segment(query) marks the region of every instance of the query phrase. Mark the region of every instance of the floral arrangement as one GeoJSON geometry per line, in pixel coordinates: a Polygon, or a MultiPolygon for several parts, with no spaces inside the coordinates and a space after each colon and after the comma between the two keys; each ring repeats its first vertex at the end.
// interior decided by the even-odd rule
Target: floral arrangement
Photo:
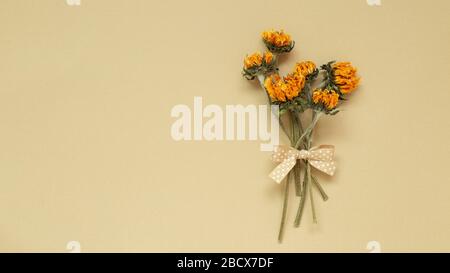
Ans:
{"type": "Polygon", "coordinates": [[[283,31],[276,31],[270,30],[262,33],[262,39],[268,50],[264,53],[257,52],[248,56],[244,59],[243,76],[249,80],[257,79],[267,95],[268,103],[279,107],[278,116],[279,123],[281,128],[290,140],[290,146],[276,146],[272,156],[273,161],[279,164],[269,176],[279,184],[285,179],[284,201],[278,239],[281,243],[286,219],[290,182],[294,183],[296,196],[301,197],[295,219],[294,226],[299,227],[308,195],[311,205],[314,224],[317,220],[314,204],[313,186],[318,190],[323,200],[327,201],[328,197],[318,180],[313,174],[313,168],[332,176],[336,168],[333,158],[334,154],[334,147],[330,145],[312,146],[314,128],[321,117],[325,115],[336,115],[339,111],[339,107],[358,86],[360,79],[357,75],[357,69],[348,62],[338,62],[332,61],[318,67],[311,61],[303,61],[296,64],[292,72],[284,76],[279,75],[278,60],[281,54],[289,53],[294,47],[294,42],[289,35],[283,31]],[[307,112],[311,112],[311,119],[305,128],[303,123],[307,112]]]}

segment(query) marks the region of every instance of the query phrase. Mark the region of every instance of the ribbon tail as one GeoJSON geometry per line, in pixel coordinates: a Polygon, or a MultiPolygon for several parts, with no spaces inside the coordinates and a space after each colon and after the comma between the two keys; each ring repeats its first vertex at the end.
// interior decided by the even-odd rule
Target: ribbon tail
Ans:
{"type": "Polygon", "coordinates": [[[334,161],[326,161],[310,160],[310,165],[314,167],[316,169],[328,175],[333,176],[336,169],[336,166],[334,161]]]}
{"type": "Polygon", "coordinates": [[[293,157],[289,157],[286,159],[275,168],[269,175],[269,177],[273,179],[276,183],[280,184],[282,180],[283,180],[296,164],[296,156],[291,156],[293,157]]]}

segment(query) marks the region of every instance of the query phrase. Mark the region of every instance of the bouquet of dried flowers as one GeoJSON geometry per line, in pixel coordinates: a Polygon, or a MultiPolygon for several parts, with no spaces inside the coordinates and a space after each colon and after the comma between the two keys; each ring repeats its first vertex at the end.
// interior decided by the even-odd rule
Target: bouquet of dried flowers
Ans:
{"type": "Polygon", "coordinates": [[[338,113],[340,104],[346,100],[347,96],[357,88],[360,79],[357,75],[357,69],[348,62],[338,62],[332,61],[318,67],[311,61],[303,61],[296,64],[292,72],[284,76],[280,75],[278,67],[278,59],[281,54],[289,53],[294,47],[294,42],[289,35],[283,31],[270,31],[262,32],[262,39],[267,49],[264,54],[257,52],[244,58],[243,76],[249,80],[257,79],[267,95],[269,105],[279,105],[278,117],[280,126],[291,142],[289,146],[280,146],[276,147],[271,159],[279,164],[270,175],[278,184],[285,180],[285,193],[280,227],[278,239],[281,243],[286,217],[289,193],[289,185],[292,181],[295,186],[295,193],[300,199],[294,226],[299,227],[307,197],[308,195],[311,205],[313,220],[316,224],[317,220],[314,204],[313,187],[318,190],[323,200],[327,201],[328,197],[313,172],[313,168],[332,176],[336,168],[333,160],[334,152],[334,147],[330,145],[312,146],[314,128],[321,117],[325,115],[334,115],[338,113]],[[311,112],[311,119],[307,126],[303,124],[305,119],[303,115],[306,111],[311,112]]]}

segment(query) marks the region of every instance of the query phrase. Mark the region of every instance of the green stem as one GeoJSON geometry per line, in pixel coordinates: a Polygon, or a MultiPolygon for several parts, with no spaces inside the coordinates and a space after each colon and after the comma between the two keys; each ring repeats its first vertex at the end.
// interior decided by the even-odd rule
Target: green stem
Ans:
{"type": "MultiPolygon", "coordinates": [[[[298,159],[296,165],[295,164],[296,171],[295,176],[296,174],[296,178],[298,181],[298,186],[296,194],[297,196],[301,196],[302,189],[301,176],[301,164],[302,160],[298,159]]],[[[300,115],[297,115],[297,113],[292,113],[295,115],[295,119],[298,129],[298,135],[296,141],[297,141],[304,132],[304,131],[300,115]]],[[[306,143],[303,143],[303,146],[306,147],[306,143]]]]}
{"type": "Polygon", "coordinates": [[[301,180],[301,169],[300,162],[298,159],[294,168],[295,186],[296,192],[296,196],[301,196],[302,189],[301,180]]]}
{"type": "Polygon", "coordinates": [[[304,131],[303,126],[302,124],[300,115],[296,115],[296,119],[298,123],[299,129],[300,134],[303,134],[304,131]]]}
{"type": "Polygon", "coordinates": [[[297,149],[300,147],[301,143],[301,142],[306,136],[310,135],[316,124],[319,120],[322,114],[322,112],[318,112],[314,111],[313,114],[313,119],[310,125],[303,133],[297,141],[294,147],[297,149]]]}
{"type": "Polygon", "coordinates": [[[305,173],[303,183],[303,188],[301,194],[299,207],[297,211],[296,217],[294,222],[294,226],[297,227],[299,227],[303,212],[303,209],[305,204],[307,185],[307,171],[305,171],[305,173]]]}
{"type": "Polygon", "coordinates": [[[320,193],[322,197],[323,201],[327,201],[329,198],[328,196],[320,184],[314,176],[311,176],[313,184],[314,184],[320,193]]]}
{"type": "MultiPolygon", "coordinates": [[[[312,182],[311,169],[309,161],[306,161],[306,168],[305,175],[303,183],[303,188],[300,202],[295,221],[295,227],[299,227],[306,199],[306,193],[308,189],[310,196],[313,216],[313,220],[316,224],[317,220],[315,210],[314,201],[311,188],[312,188],[312,182]]],[[[311,147],[313,130],[315,126],[321,115],[321,112],[314,111],[312,117],[312,121],[309,127],[305,131],[301,137],[297,141],[297,148],[301,143],[302,137],[306,137],[305,147],[308,151],[311,147]]]]}
{"type": "Polygon", "coordinates": [[[258,82],[259,80],[260,85],[265,92],[266,93],[269,104],[270,106],[271,104],[271,98],[265,87],[264,83],[266,76],[262,74],[258,74],[257,76],[258,82]]]}
{"type": "MultiPolygon", "coordinates": [[[[288,173],[285,183],[284,201],[283,203],[282,214],[279,232],[278,239],[278,240],[281,244],[283,238],[285,222],[286,222],[287,210],[289,195],[289,189],[290,173],[288,173]]],[[[272,102],[271,98],[264,85],[265,75],[258,75],[257,77],[260,84],[267,96],[269,106],[271,106],[272,102]]],[[[293,143],[293,141],[289,134],[287,129],[286,129],[280,115],[277,115],[278,121],[279,124],[283,131],[292,143],[293,143]]],[[[275,115],[273,112],[271,113],[275,115]]]]}
{"type": "Polygon", "coordinates": [[[282,215],[279,232],[278,239],[279,243],[281,243],[283,238],[285,222],[286,222],[287,209],[289,196],[289,188],[290,174],[289,172],[287,178],[285,182],[284,203],[283,201],[282,215]]]}
{"type": "Polygon", "coordinates": [[[292,138],[295,143],[296,141],[299,136],[299,132],[298,123],[296,119],[295,113],[293,111],[289,111],[290,121],[291,119],[292,131],[292,138]]]}
{"type": "Polygon", "coordinates": [[[293,142],[293,141],[289,134],[287,129],[284,124],[281,118],[281,116],[278,116],[278,118],[279,124],[285,134],[288,138],[291,143],[293,142]]]}
{"type": "MultiPolygon", "coordinates": [[[[301,189],[302,191],[301,184],[301,179],[300,177],[301,173],[300,164],[300,160],[296,160],[296,164],[293,169],[294,175],[294,182],[296,195],[299,196],[301,195],[301,189]]],[[[299,129],[299,125],[297,117],[295,112],[291,111],[290,110],[289,114],[292,126],[292,140],[291,145],[293,145],[296,141],[300,134],[299,129]]]]}
{"type": "MultiPolygon", "coordinates": [[[[309,160],[307,166],[308,180],[309,190],[312,213],[313,221],[315,223],[317,223],[317,220],[315,208],[313,195],[312,188],[312,183],[311,166],[309,162],[309,160]]],[[[311,147],[313,135],[313,132],[314,126],[313,129],[311,129],[307,139],[308,151],[311,147]]],[[[318,120],[316,112],[313,112],[312,120],[314,120],[311,122],[315,124],[317,121],[318,120]]]]}
{"type": "Polygon", "coordinates": [[[307,166],[308,178],[309,190],[311,205],[313,221],[315,223],[317,223],[317,220],[315,208],[313,194],[312,189],[312,185],[311,172],[310,165],[309,162],[307,166]]]}

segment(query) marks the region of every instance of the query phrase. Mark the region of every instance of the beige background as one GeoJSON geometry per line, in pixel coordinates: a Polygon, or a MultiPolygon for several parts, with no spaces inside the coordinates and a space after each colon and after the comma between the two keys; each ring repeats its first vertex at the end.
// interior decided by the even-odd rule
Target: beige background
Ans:
{"type": "Polygon", "coordinates": [[[66,242],[79,240],[83,251],[229,251],[288,252],[323,251],[366,252],[367,241],[379,240],[383,251],[450,251],[449,146],[450,59],[449,0],[382,0],[382,7],[369,7],[365,0],[213,1],[83,0],[80,7],[69,7],[64,0],[0,0],[0,251],[66,251],[66,242]],[[265,97],[258,88],[241,77],[242,58],[249,52],[263,49],[259,34],[266,28],[285,28],[297,42],[295,50],[283,63],[282,70],[286,71],[298,60],[311,59],[320,64],[332,59],[351,60],[359,69],[364,82],[339,115],[320,121],[316,143],[333,143],[337,146],[338,173],[332,180],[321,176],[330,200],[324,203],[316,196],[319,225],[312,224],[309,204],[300,230],[292,227],[297,200],[292,199],[284,245],[277,244],[276,238],[281,210],[282,189],[266,176],[274,166],[269,160],[269,154],[259,151],[259,142],[175,142],[170,135],[170,108],[179,103],[192,105],[194,95],[203,96],[204,104],[265,104],[265,97]]]}

